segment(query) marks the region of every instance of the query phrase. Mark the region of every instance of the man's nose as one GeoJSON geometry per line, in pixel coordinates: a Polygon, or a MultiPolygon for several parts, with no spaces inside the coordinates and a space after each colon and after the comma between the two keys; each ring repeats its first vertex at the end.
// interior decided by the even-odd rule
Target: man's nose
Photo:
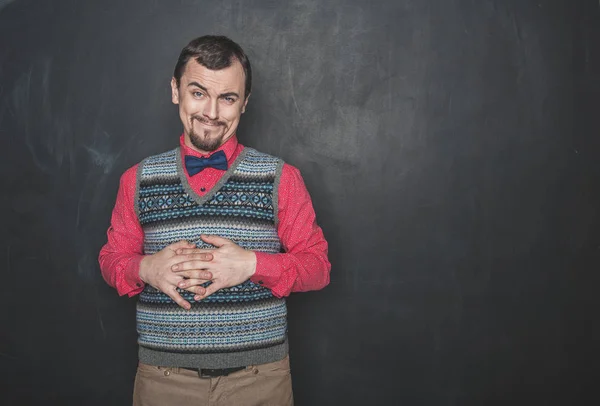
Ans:
{"type": "Polygon", "coordinates": [[[207,118],[211,120],[216,120],[218,117],[218,100],[214,99],[213,100],[209,100],[204,106],[204,108],[203,115],[207,118]]]}

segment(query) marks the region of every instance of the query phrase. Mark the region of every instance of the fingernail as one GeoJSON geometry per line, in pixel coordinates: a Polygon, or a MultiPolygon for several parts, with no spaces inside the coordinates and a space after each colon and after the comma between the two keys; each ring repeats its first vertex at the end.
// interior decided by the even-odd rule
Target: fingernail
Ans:
{"type": "Polygon", "coordinates": [[[183,282],[181,282],[177,285],[180,285],[178,286],[182,288],[185,287],[185,282],[181,281],[183,282]]]}
{"type": "Polygon", "coordinates": [[[173,265],[172,268],[174,270],[178,270],[179,269],[179,265],[173,265]]]}

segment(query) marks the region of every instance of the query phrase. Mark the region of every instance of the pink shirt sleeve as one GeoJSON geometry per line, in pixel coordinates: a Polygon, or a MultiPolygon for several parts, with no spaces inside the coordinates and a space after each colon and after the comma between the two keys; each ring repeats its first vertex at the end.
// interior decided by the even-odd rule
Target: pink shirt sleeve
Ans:
{"type": "Polygon", "coordinates": [[[144,234],[135,212],[134,203],[134,198],[136,187],[136,180],[137,164],[122,175],[115,205],[112,213],[111,224],[107,232],[108,241],[101,250],[99,256],[99,261],[102,274],[107,283],[118,291],[119,295],[133,296],[143,291],[144,283],[139,277],[139,271],[140,263],[143,257],[143,248],[144,234]]]}
{"type": "MultiPolygon", "coordinates": [[[[252,280],[270,289],[278,297],[288,296],[292,292],[315,290],[321,289],[329,283],[330,264],[327,258],[328,246],[321,229],[316,223],[314,211],[311,200],[299,171],[286,163],[283,168],[278,191],[278,234],[285,252],[281,254],[256,253],[257,261],[256,272],[252,280]]],[[[139,266],[143,256],[144,233],[134,209],[134,200],[136,189],[137,164],[122,175],[115,205],[112,213],[111,224],[107,232],[108,241],[101,250],[99,260],[102,275],[108,284],[116,289],[120,295],[134,296],[143,290],[144,284],[139,277],[139,266]]]]}
{"type": "Polygon", "coordinates": [[[311,199],[300,173],[295,167],[285,164],[281,175],[278,193],[278,234],[285,252],[278,254],[271,254],[256,252],[257,263],[256,271],[251,280],[272,290],[273,294],[278,297],[288,296],[292,292],[315,290],[325,287],[329,282],[329,275],[331,266],[327,256],[328,246],[321,229],[317,224],[314,210],[311,199]]]}

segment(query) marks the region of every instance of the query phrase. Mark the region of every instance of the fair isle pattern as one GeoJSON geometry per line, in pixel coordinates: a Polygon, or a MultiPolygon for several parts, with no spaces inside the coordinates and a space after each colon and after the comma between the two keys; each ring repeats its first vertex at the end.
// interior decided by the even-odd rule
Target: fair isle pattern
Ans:
{"type": "MultiPolygon", "coordinates": [[[[139,166],[136,202],[137,213],[145,235],[145,254],[152,254],[175,242],[182,240],[192,241],[199,247],[210,248],[200,238],[200,234],[218,235],[230,239],[243,248],[277,254],[281,248],[276,228],[276,187],[282,165],[281,160],[246,147],[211,192],[201,197],[192,191],[183,172],[180,151],[176,149],[147,159],[139,166]]],[[[287,328],[285,300],[274,297],[270,290],[247,280],[238,286],[222,289],[201,302],[194,302],[192,293],[178,289],[183,297],[192,304],[191,310],[187,311],[179,307],[170,297],[148,285],[140,295],[137,307],[137,325],[140,345],[156,350],[183,353],[222,353],[246,351],[278,345],[285,341],[287,328]]]]}

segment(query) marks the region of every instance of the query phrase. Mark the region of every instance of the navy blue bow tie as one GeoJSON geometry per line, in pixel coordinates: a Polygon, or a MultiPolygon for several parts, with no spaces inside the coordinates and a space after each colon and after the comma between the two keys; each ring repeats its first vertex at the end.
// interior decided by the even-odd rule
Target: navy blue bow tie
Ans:
{"type": "Polygon", "coordinates": [[[203,170],[208,167],[212,167],[216,169],[224,170],[228,169],[226,154],[222,151],[218,151],[207,158],[200,158],[190,155],[185,155],[185,163],[187,171],[190,176],[194,176],[195,175],[203,170]]]}

